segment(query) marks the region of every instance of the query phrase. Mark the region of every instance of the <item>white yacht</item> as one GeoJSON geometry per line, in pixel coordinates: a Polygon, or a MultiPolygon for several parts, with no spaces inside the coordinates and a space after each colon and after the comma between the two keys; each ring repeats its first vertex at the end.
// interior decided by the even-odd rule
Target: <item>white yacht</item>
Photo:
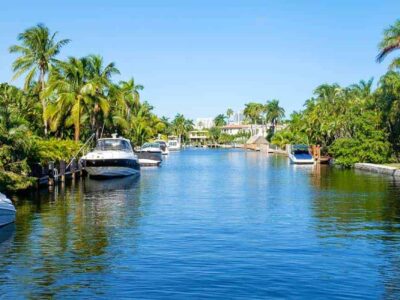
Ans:
{"type": "Polygon", "coordinates": [[[0,227],[15,222],[16,210],[14,206],[11,201],[4,194],[0,193],[0,227]]]}
{"type": "Polygon", "coordinates": [[[161,147],[159,143],[144,143],[137,154],[139,160],[139,164],[142,166],[158,166],[161,164],[162,160],[162,152],[161,147]]]}
{"type": "Polygon", "coordinates": [[[181,149],[181,145],[177,138],[175,137],[170,137],[167,144],[168,144],[168,147],[170,151],[176,151],[181,149]]]}
{"type": "Polygon", "coordinates": [[[82,162],[85,169],[91,177],[115,177],[135,175],[140,175],[140,166],[137,157],[133,151],[129,140],[121,137],[117,137],[115,133],[111,138],[103,138],[98,140],[95,148],[93,151],[82,157],[82,162]]]}
{"type": "Polygon", "coordinates": [[[169,151],[168,146],[166,142],[162,140],[156,140],[155,142],[160,144],[160,147],[163,155],[168,155],[169,153],[169,151]]]}
{"type": "Polygon", "coordinates": [[[289,158],[293,164],[313,164],[316,162],[315,161],[313,157],[310,153],[309,148],[307,145],[291,145],[288,150],[288,154],[289,158]]]}

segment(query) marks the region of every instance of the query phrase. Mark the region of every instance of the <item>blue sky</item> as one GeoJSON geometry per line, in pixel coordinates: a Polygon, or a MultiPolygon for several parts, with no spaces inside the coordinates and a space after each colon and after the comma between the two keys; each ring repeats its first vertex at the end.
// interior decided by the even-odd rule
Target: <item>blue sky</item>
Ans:
{"type": "Polygon", "coordinates": [[[16,42],[17,34],[31,26],[43,21],[52,31],[59,31],[59,38],[69,38],[73,41],[62,51],[60,57],[101,54],[107,62],[114,61],[122,73],[115,80],[128,79],[133,76],[137,82],[146,86],[141,98],[154,105],[156,114],[172,117],[179,112],[191,118],[202,117],[211,117],[225,112],[227,108],[241,109],[246,102],[253,101],[265,102],[273,98],[279,99],[288,113],[300,108],[318,84],[336,82],[346,86],[362,79],[378,78],[386,71],[389,59],[380,65],[375,62],[378,44],[381,38],[383,29],[400,17],[400,1],[371,1],[365,0],[339,1],[272,1],[262,0],[234,1],[214,0],[190,1],[81,0],[57,1],[44,0],[27,1],[15,0],[2,2],[0,13],[0,82],[8,81],[12,78],[11,63],[15,57],[8,53],[8,47],[16,42]]]}

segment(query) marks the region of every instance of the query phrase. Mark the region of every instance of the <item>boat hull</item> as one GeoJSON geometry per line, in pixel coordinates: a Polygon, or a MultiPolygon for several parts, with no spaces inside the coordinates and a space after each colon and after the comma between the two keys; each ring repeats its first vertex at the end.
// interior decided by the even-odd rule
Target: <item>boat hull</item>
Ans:
{"type": "Polygon", "coordinates": [[[85,169],[91,177],[119,177],[135,175],[140,175],[140,166],[137,159],[88,159],[84,161],[85,169]]]}
{"type": "Polygon", "coordinates": [[[182,149],[178,146],[170,146],[168,147],[169,151],[178,151],[182,149]]]}
{"type": "Polygon", "coordinates": [[[139,164],[142,166],[158,166],[161,164],[162,160],[162,153],[161,151],[157,152],[147,151],[140,151],[142,152],[138,152],[137,155],[139,160],[139,164]]]}
{"type": "Polygon", "coordinates": [[[0,227],[2,227],[11,223],[15,222],[16,212],[15,210],[11,209],[0,208],[0,227]]]}
{"type": "Polygon", "coordinates": [[[310,155],[310,157],[296,157],[296,155],[291,154],[290,153],[289,158],[292,164],[314,164],[315,162],[314,158],[310,155]]]}

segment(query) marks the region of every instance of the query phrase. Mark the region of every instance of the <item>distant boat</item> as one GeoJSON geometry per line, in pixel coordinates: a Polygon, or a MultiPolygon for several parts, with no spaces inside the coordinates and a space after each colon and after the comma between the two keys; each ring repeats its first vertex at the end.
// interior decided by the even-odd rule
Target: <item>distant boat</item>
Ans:
{"type": "Polygon", "coordinates": [[[289,150],[288,153],[289,158],[293,164],[313,164],[316,162],[315,161],[309,150],[309,147],[306,145],[291,145],[289,150]]]}
{"type": "Polygon", "coordinates": [[[160,144],[160,147],[163,155],[168,155],[169,153],[169,151],[168,146],[166,142],[162,140],[156,140],[155,142],[160,144]]]}
{"type": "Polygon", "coordinates": [[[142,166],[158,166],[161,164],[162,160],[162,152],[161,147],[159,143],[144,143],[140,149],[137,153],[137,154],[139,160],[139,164],[142,166]]]}
{"type": "Polygon", "coordinates": [[[0,193],[0,227],[4,226],[11,223],[15,222],[16,210],[14,206],[11,201],[4,194],[0,193]]]}
{"type": "Polygon", "coordinates": [[[133,152],[131,144],[129,140],[121,137],[117,137],[115,133],[112,138],[103,138],[98,140],[95,148],[93,151],[82,157],[82,161],[85,169],[91,177],[115,177],[135,175],[140,175],[140,167],[137,156],[133,152]]]}
{"type": "Polygon", "coordinates": [[[171,151],[177,151],[181,149],[181,145],[179,141],[176,137],[171,136],[168,141],[168,149],[171,151]]]}

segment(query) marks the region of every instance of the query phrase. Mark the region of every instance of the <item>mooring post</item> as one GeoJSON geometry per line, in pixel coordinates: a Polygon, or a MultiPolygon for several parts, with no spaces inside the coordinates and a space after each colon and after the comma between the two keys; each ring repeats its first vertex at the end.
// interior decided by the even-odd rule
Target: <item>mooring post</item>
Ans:
{"type": "Polygon", "coordinates": [[[55,185],[54,184],[54,162],[49,162],[48,169],[48,173],[49,179],[48,184],[51,186],[55,185]]]}
{"type": "Polygon", "coordinates": [[[60,173],[59,173],[61,180],[61,182],[65,182],[66,165],[66,162],[63,160],[61,160],[60,163],[60,173]]]}
{"type": "Polygon", "coordinates": [[[75,175],[77,167],[76,160],[74,157],[71,162],[70,168],[71,168],[72,179],[75,179],[76,176],[75,175]]]}

